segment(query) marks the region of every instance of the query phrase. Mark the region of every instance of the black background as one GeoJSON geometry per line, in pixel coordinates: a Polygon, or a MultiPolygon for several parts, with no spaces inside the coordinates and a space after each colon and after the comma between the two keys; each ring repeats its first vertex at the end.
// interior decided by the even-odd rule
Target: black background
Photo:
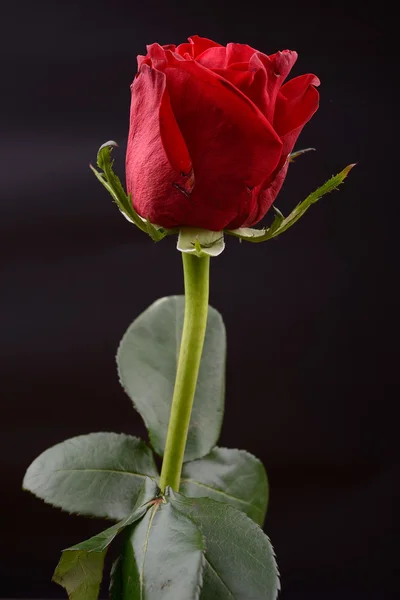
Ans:
{"type": "Polygon", "coordinates": [[[284,213],[349,162],[359,162],[339,192],[326,197],[283,237],[262,245],[240,244],[231,237],[223,254],[212,262],[211,303],[222,312],[228,331],[226,415],[220,445],[246,448],[264,460],[270,478],[271,500],[266,529],[274,544],[282,576],[282,600],[388,600],[393,594],[395,443],[398,426],[394,418],[397,377],[395,322],[397,265],[395,236],[388,233],[396,218],[395,115],[394,75],[399,69],[387,25],[393,17],[382,4],[369,11],[365,4],[325,5],[290,1],[276,4],[248,0],[237,5],[219,0],[197,3],[96,1],[74,2],[11,2],[2,12],[0,239],[3,246],[1,278],[1,387],[2,546],[0,597],[63,598],[63,591],[50,581],[60,550],[101,530],[103,522],[65,515],[20,490],[25,467],[45,448],[74,435],[107,430],[146,436],[143,424],[118,384],[113,354],[127,325],[157,297],[182,292],[181,260],[171,239],[155,244],[125,221],[88,168],[101,142],[117,139],[116,170],[123,176],[131,84],[136,68],[136,57],[150,42],[179,43],[194,33],[225,42],[246,42],[268,54],[287,47],[300,53],[292,75],[313,71],[321,78],[321,108],[300,137],[297,147],[315,146],[318,150],[295,162],[276,204],[284,213]]]}

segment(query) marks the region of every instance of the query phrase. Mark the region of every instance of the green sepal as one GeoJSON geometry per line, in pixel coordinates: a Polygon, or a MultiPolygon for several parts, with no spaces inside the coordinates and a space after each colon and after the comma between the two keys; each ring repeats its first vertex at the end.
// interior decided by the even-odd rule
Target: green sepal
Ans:
{"type": "Polygon", "coordinates": [[[90,168],[98,179],[111,195],[114,201],[125,218],[151,237],[155,241],[159,241],[169,234],[174,233],[174,231],[165,229],[151,223],[147,220],[143,218],[134,210],[130,195],[127,195],[118,177],[113,171],[112,167],[114,162],[111,158],[111,153],[114,147],[119,147],[115,141],[108,141],[99,148],[97,156],[97,165],[104,172],[99,172],[90,164],[90,168]]]}
{"type": "MultiPolygon", "coordinates": [[[[296,207],[286,218],[278,211],[272,224],[269,228],[259,230],[251,228],[239,228],[235,230],[230,230],[225,232],[243,240],[255,243],[263,242],[276,237],[291,227],[295,222],[301,218],[310,207],[326,194],[331,192],[337,189],[347,176],[355,164],[350,164],[338,174],[332,177],[325,183],[307,197],[303,202],[299,203],[296,207]]],[[[278,210],[274,207],[275,213],[278,210]]]]}
{"type": "Polygon", "coordinates": [[[177,245],[178,250],[184,253],[194,254],[200,257],[208,256],[213,257],[218,256],[225,249],[224,235],[223,231],[216,232],[197,228],[184,227],[179,230],[179,235],[177,245]]]}
{"type": "Polygon", "coordinates": [[[180,487],[180,492],[187,497],[208,497],[218,501],[226,503],[243,512],[261,526],[263,525],[268,503],[268,481],[265,469],[261,461],[248,452],[243,450],[215,447],[208,455],[200,459],[184,463],[180,487]]]}
{"type": "Polygon", "coordinates": [[[311,151],[315,151],[315,148],[310,147],[308,148],[302,149],[291,153],[289,156],[289,163],[291,163],[295,161],[295,159],[302,155],[311,151]]]}
{"type": "Polygon", "coordinates": [[[146,232],[146,223],[135,211],[129,198],[125,192],[119,179],[114,173],[112,168],[114,162],[111,158],[111,153],[114,147],[119,147],[115,141],[108,141],[99,148],[97,155],[97,165],[104,173],[100,173],[91,164],[90,167],[98,179],[110,193],[114,201],[124,216],[131,222],[138,226],[141,230],[146,232]]]}
{"type": "Polygon", "coordinates": [[[167,230],[159,226],[150,223],[150,221],[146,220],[145,223],[146,227],[146,231],[153,241],[157,242],[161,240],[168,235],[170,235],[177,232],[177,230],[167,230]]]}
{"type": "Polygon", "coordinates": [[[105,556],[109,546],[119,533],[143,517],[151,504],[158,497],[159,489],[152,479],[146,478],[136,504],[135,508],[127,518],[97,535],[91,538],[64,550],[53,576],[53,581],[65,588],[68,594],[69,600],[97,600],[101,583],[105,556]]]}

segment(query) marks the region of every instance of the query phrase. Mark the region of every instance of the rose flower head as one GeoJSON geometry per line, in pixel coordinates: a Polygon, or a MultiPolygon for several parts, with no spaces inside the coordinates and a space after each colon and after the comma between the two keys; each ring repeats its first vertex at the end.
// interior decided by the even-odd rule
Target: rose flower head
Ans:
{"type": "Polygon", "coordinates": [[[245,44],[229,43],[226,47],[205,38],[193,35],[186,44],[161,46],[155,43],[147,47],[147,55],[138,57],[139,70],[131,87],[132,97],[126,167],[127,190],[131,195],[134,208],[139,215],[164,228],[195,227],[216,231],[252,226],[262,219],[272,204],[284,181],[289,163],[288,157],[303,127],[318,108],[319,95],[315,87],[320,84],[316,75],[306,74],[284,82],[297,58],[297,52],[287,50],[268,56],[245,44]]]}

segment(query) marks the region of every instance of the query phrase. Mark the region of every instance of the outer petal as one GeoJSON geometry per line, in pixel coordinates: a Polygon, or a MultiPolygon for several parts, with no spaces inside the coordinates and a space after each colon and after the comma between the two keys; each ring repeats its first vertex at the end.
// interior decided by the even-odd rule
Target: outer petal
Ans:
{"type": "Polygon", "coordinates": [[[258,193],[258,200],[255,204],[256,208],[243,226],[252,226],[259,222],[265,215],[273,203],[283,184],[286,176],[289,164],[288,156],[306,122],[310,119],[317,109],[319,96],[318,91],[312,86],[319,85],[319,80],[313,75],[304,75],[291,80],[281,88],[282,92],[278,96],[276,106],[275,120],[276,128],[283,142],[283,149],[280,163],[272,177],[261,187],[260,191],[254,189],[254,193],[258,193]]]}
{"type": "MultiPolygon", "coordinates": [[[[260,221],[266,214],[272,205],[282,186],[286,177],[289,164],[288,157],[282,167],[278,168],[276,173],[270,182],[266,185],[260,187],[261,189],[254,190],[255,195],[257,195],[257,201],[254,202],[254,210],[249,216],[246,222],[241,225],[243,227],[251,227],[260,221]]],[[[229,227],[233,229],[237,227],[236,225],[233,227],[229,227]]]]}
{"type": "Polygon", "coordinates": [[[191,195],[191,205],[184,224],[215,230],[223,229],[235,218],[245,220],[253,208],[254,199],[251,190],[266,180],[274,171],[281,157],[282,142],[266,119],[254,104],[229,82],[193,61],[176,61],[175,66],[165,69],[172,108],[192,159],[196,184],[191,195]]]}
{"type": "Polygon", "coordinates": [[[191,176],[191,160],[170,106],[164,74],[143,64],[140,72],[132,85],[132,96],[129,134],[126,161],[127,190],[132,196],[134,208],[142,216],[147,218],[153,223],[167,227],[175,227],[180,221],[180,212],[189,199],[180,190],[190,193],[193,183],[191,176]]]}
{"type": "Polygon", "coordinates": [[[297,77],[291,80],[282,87],[277,99],[274,120],[274,126],[281,138],[284,144],[283,155],[289,154],[293,148],[296,141],[303,127],[311,118],[318,108],[319,104],[319,94],[314,86],[318,86],[320,82],[316,75],[308,74],[297,77]]]}
{"type": "Polygon", "coordinates": [[[264,112],[271,124],[274,123],[274,113],[276,100],[280,89],[283,83],[297,59],[298,55],[295,51],[285,50],[269,56],[267,56],[259,52],[251,59],[249,67],[254,70],[260,70],[261,64],[265,71],[265,78],[264,99],[265,107],[264,112]]]}
{"type": "Polygon", "coordinates": [[[140,70],[142,63],[147,64],[151,63],[151,61],[147,56],[141,55],[137,55],[138,72],[140,70]]]}
{"type": "MultiPolygon", "coordinates": [[[[157,43],[155,43],[146,46],[147,50],[146,61],[144,61],[148,65],[150,59],[151,66],[161,71],[167,66],[166,50],[161,46],[157,43]]],[[[168,50],[169,55],[171,52],[171,50],[168,50]]],[[[143,62],[139,66],[144,63],[143,62]]]]}

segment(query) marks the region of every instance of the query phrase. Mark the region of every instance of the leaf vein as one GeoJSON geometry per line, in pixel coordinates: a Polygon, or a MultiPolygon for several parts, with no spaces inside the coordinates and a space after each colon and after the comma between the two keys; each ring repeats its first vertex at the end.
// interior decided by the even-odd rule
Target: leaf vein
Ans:
{"type": "Polygon", "coordinates": [[[235,596],[228,586],[219,574],[215,569],[210,562],[210,561],[207,556],[208,555],[205,555],[205,559],[208,565],[214,573],[224,586],[232,598],[235,599],[235,596]]]}
{"type": "Polygon", "coordinates": [[[140,573],[140,599],[143,600],[144,598],[144,565],[148,547],[150,532],[155,515],[160,505],[156,504],[153,509],[153,511],[150,517],[149,522],[146,533],[146,536],[144,542],[143,556],[140,573]]]}
{"type": "Polygon", "coordinates": [[[217,493],[226,497],[251,506],[260,513],[264,513],[259,507],[251,502],[237,497],[220,490],[208,485],[197,481],[192,479],[187,479],[183,478],[180,483],[189,483],[212,490],[213,492],[217,493]]]}
{"type": "Polygon", "coordinates": [[[108,469],[78,468],[71,469],[55,469],[54,472],[93,472],[97,473],[97,472],[114,474],[125,475],[135,476],[143,478],[149,477],[149,475],[139,473],[135,472],[124,471],[115,469],[108,469]]]}

